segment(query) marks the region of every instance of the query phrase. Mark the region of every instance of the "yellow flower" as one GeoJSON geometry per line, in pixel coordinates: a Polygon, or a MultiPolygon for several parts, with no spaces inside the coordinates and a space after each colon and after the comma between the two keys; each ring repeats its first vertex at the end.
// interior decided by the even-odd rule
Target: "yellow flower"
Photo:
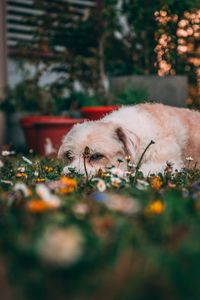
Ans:
{"type": "Polygon", "coordinates": [[[53,168],[48,166],[44,166],[44,170],[48,173],[52,172],[53,170],[53,168]]]}
{"type": "Polygon", "coordinates": [[[37,183],[45,182],[45,178],[36,178],[35,181],[37,183]]]}
{"type": "Polygon", "coordinates": [[[76,187],[77,186],[77,182],[76,179],[71,178],[64,176],[62,176],[60,180],[62,183],[68,186],[76,187]]]}
{"type": "Polygon", "coordinates": [[[73,192],[74,190],[74,188],[70,187],[60,187],[62,188],[58,188],[58,193],[61,194],[68,194],[73,192]]]}
{"type": "Polygon", "coordinates": [[[162,201],[158,199],[159,200],[156,200],[151,203],[146,207],[144,211],[145,215],[149,216],[154,215],[159,215],[163,213],[165,209],[165,205],[162,201]]]}
{"type": "Polygon", "coordinates": [[[150,180],[151,187],[155,190],[159,190],[161,187],[163,183],[160,177],[158,176],[153,176],[150,180]]]}
{"type": "Polygon", "coordinates": [[[116,188],[118,188],[120,183],[121,183],[121,180],[120,179],[116,177],[112,177],[111,179],[112,185],[116,188]]]}
{"type": "Polygon", "coordinates": [[[26,207],[29,212],[36,213],[42,213],[50,209],[56,208],[55,207],[51,205],[51,204],[46,201],[44,201],[40,199],[34,199],[32,200],[27,203],[27,207],[26,207]]]}
{"type": "Polygon", "coordinates": [[[77,181],[74,179],[64,176],[62,176],[60,180],[61,186],[58,188],[58,192],[61,194],[65,194],[72,193],[75,189],[77,185],[77,181]]]}
{"type": "Polygon", "coordinates": [[[27,174],[22,172],[18,172],[16,175],[17,178],[26,178],[29,176],[27,174]]]}
{"type": "Polygon", "coordinates": [[[98,170],[98,174],[97,175],[102,178],[105,178],[107,174],[108,173],[104,172],[101,168],[98,170]]]}

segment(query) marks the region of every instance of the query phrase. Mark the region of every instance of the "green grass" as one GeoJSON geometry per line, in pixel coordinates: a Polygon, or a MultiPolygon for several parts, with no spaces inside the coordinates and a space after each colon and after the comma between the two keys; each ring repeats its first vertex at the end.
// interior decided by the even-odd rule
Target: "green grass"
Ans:
{"type": "Polygon", "coordinates": [[[0,172],[0,250],[1,268],[7,270],[1,274],[4,290],[10,290],[13,299],[21,300],[68,299],[139,299],[143,300],[150,299],[179,299],[183,300],[200,299],[200,287],[199,283],[200,273],[200,170],[193,168],[174,173],[168,168],[164,175],[144,177],[137,171],[137,178],[133,176],[120,177],[113,175],[111,171],[99,174],[96,180],[72,173],[74,181],[61,177],[61,166],[54,158],[40,158],[30,157],[32,164],[27,163],[20,157],[8,156],[0,158],[3,163],[0,172]],[[98,188],[105,184],[106,188],[104,192],[99,192],[98,188]],[[15,184],[24,183],[27,190],[23,192],[21,186],[15,184]],[[44,185],[48,187],[48,192],[38,189],[44,185]]]}

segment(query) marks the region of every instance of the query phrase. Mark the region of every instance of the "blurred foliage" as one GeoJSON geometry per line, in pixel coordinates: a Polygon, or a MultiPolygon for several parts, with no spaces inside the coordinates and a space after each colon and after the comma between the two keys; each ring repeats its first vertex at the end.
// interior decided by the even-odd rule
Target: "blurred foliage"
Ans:
{"type": "MultiPolygon", "coordinates": [[[[28,18],[27,22],[36,25],[34,32],[34,39],[33,44],[26,44],[20,45],[20,51],[19,56],[26,57],[30,61],[34,63],[42,63],[49,72],[58,72],[59,77],[55,84],[63,89],[68,89],[71,93],[74,89],[74,82],[78,81],[86,93],[92,89],[95,93],[102,95],[106,90],[105,83],[107,76],[127,75],[136,74],[153,74],[157,73],[155,48],[157,44],[157,38],[160,33],[165,31],[174,37],[177,27],[177,22],[163,28],[157,23],[154,13],[162,9],[166,10],[170,14],[176,14],[179,21],[183,16],[185,11],[195,11],[199,6],[199,0],[185,0],[180,2],[173,0],[158,0],[154,1],[144,0],[128,0],[124,1],[112,0],[100,0],[96,2],[96,7],[85,9],[83,14],[75,14],[71,6],[64,1],[49,1],[45,0],[41,1],[35,0],[35,7],[43,12],[41,17],[28,18]]],[[[192,76],[193,70],[185,70],[184,66],[185,62],[177,53],[176,51],[172,51],[170,60],[173,62],[173,66],[178,74],[188,74],[192,76]]]]}
{"type": "Polygon", "coordinates": [[[38,80],[35,78],[31,78],[29,79],[25,79],[17,84],[12,88],[8,88],[6,93],[6,97],[4,101],[0,104],[0,108],[7,113],[20,112],[27,112],[31,113],[35,112],[47,115],[52,114],[56,115],[68,109],[69,109],[68,99],[59,94],[54,92],[53,88],[49,91],[47,87],[43,87],[38,84],[38,80]]]}
{"type": "Polygon", "coordinates": [[[77,109],[81,107],[88,106],[103,106],[108,104],[113,105],[129,105],[142,103],[147,102],[148,98],[148,93],[146,89],[142,88],[140,88],[129,87],[123,89],[119,92],[116,94],[98,95],[90,96],[82,92],[72,92],[67,99],[67,101],[70,105],[71,108],[75,108],[77,109]]]}
{"type": "Polygon", "coordinates": [[[26,79],[28,80],[24,80],[16,85],[16,86],[12,88],[8,88],[6,95],[7,95],[6,99],[2,103],[1,107],[8,113],[18,111],[36,111],[40,109],[41,91],[41,90],[38,85],[34,80],[32,80],[26,79]]]}
{"type": "Polygon", "coordinates": [[[132,87],[131,89],[129,86],[129,88],[122,90],[119,94],[114,97],[116,97],[115,100],[114,100],[116,104],[123,105],[129,105],[142,103],[147,102],[148,98],[148,94],[146,90],[141,88],[137,88],[137,89],[132,87]]]}
{"type": "MultiPolygon", "coordinates": [[[[144,300],[148,299],[161,300],[178,300],[199,299],[200,295],[199,283],[200,269],[200,260],[199,256],[200,246],[199,240],[200,228],[200,171],[189,161],[191,169],[173,173],[170,165],[164,175],[144,177],[140,173],[135,185],[131,178],[125,180],[121,177],[118,185],[114,185],[108,176],[98,175],[102,180],[109,183],[105,192],[99,193],[97,187],[97,181],[88,179],[73,172],[73,179],[61,177],[61,164],[51,157],[42,159],[30,157],[32,164],[19,157],[5,156],[5,152],[0,158],[1,162],[0,185],[0,224],[1,296],[7,293],[12,295],[11,299],[22,300],[36,300],[90,299],[121,300],[128,299],[144,300]],[[38,199],[37,190],[40,182],[45,182],[46,187],[52,191],[51,197],[59,197],[60,203],[58,207],[39,206],[40,212],[32,205],[37,203],[45,205],[43,198],[38,199]],[[67,261],[62,264],[57,264],[58,258],[62,259],[64,250],[68,246],[67,261]],[[67,182],[68,190],[59,193],[59,183],[67,182]],[[74,258],[74,253],[71,249],[80,254],[70,264],[69,257],[74,258]],[[53,228],[57,229],[46,237],[45,232],[53,228]],[[70,185],[77,181],[76,186],[69,191],[70,185]],[[72,228],[73,235],[63,235],[63,231],[68,234],[72,228]],[[41,244],[46,255],[41,255],[41,244]],[[57,243],[55,237],[64,237],[57,243]],[[51,247],[55,251],[48,257],[51,247]],[[47,238],[54,242],[47,245],[47,238]],[[79,243],[80,236],[84,243],[79,243]],[[116,203],[121,199],[120,206],[116,203]],[[77,233],[79,238],[77,242],[77,233]]],[[[40,197],[46,197],[43,193],[40,197]]],[[[10,298],[0,298],[6,300],[10,298]]]]}

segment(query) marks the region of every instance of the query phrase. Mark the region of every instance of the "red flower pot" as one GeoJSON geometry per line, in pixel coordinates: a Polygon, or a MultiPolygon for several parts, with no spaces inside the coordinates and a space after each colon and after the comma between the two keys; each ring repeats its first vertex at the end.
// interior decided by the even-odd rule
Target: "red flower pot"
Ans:
{"type": "Polygon", "coordinates": [[[20,119],[20,125],[22,126],[24,133],[26,142],[28,149],[33,149],[35,152],[36,150],[36,133],[34,125],[37,121],[43,118],[43,119],[47,119],[50,117],[48,116],[27,116],[29,117],[24,117],[20,119]]]}
{"type": "Polygon", "coordinates": [[[84,118],[91,120],[97,120],[112,112],[113,111],[118,109],[120,107],[118,106],[96,106],[92,107],[83,107],[81,110],[81,112],[84,118]]]}
{"type": "Polygon", "coordinates": [[[45,147],[50,140],[54,149],[57,150],[61,143],[63,136],[71,129],[73,125],[78,123],[83,122],[83,119],[75,119],[64,117],[42,116],[35,116],[31,117],[21,118],[21,124],[23,128],[28,147],[33,149],[36,153],[41,155],[46,154],[45,147]]]}

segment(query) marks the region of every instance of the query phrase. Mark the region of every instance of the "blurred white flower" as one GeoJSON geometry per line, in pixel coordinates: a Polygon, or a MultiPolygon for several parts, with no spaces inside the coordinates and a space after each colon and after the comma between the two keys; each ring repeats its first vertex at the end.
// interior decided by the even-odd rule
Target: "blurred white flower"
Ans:
{"type": "Polygon", "coordinates": [[[137,181],[136,188],[140,190],[147,190],[149,186],[149,183],[143,180],[141,180],[137,179],[137,181]]]}
{"type": "Polygon", "coordinates": [[[0,160],[0,167],[1,169],[4,165],[5,164],[1,161],[3,160],[0,160]]]}
{"type": "Polygon", "coordinates": [[[34,174],[35,177],[38,177],[39,176],[39,172],[37,171],[35,171],[34,174]]]}
{"type": "Polygon", "coordinates": [[[19,166],[17,170],[20,172],[23,173],[25,172],[25,167],[21,166],[20,167],[19,166]]]}
{"type": "Polygon", "coordinates": [[[140,211],[140,207],[139,202],[135,199],[121,195],[114,194],[110,194],[109,193],[108,198],[104,203],[108,208],[113,210],[127,214],[134,214],[140,211]]]}
{"type": "Polygon", "coordinates": [[[123,171],[119,168],[114,168],[116,167],[113,168],[110,170],[111,174],[116,175],[114,176],[121,177],[121,179],[124,175],[124,171],[123,171]]]}
{"type": "Polygon", "coordinates": [[[79,215],[83,215],[87,214],[87,213],[89,210],[89,208],[87,204],[85,203],[79,203],[75,205],[74,205],[73,209],[74,213],[79,215]]]}
{"type": "Polygon", "coordinates": [[[100,178],[94,178],[91,180],[95,182],[96,180],[97,182],[97,188],[100,192],[104,192],[106,189],[106,185],[105,181],[100,178]]]}
{"type": "Polygon", "coordinates": [[[59,207],[60,205],[60,198],[56,195],[52,194],[51,192],[46,185],[42,184],[38,184],[37,186],[36,184],[36,192],[40,197],[42,199],[50,204],[55,207],[59,207]]]}
{"type": "Polygon", "coordinates": [[[104,192],[106,189],[106,184],[104,180],[100,179],[98,179],[97,188],[100,192],[104,192]]]}
{"type": "Polygon", "coordinates": [[[64,267],[69,266],[74,263],[79,259],[82,254],[83,250],[83,244],[84,240],[82,235],[80,231],[77,227],[72,226],[68,228],[49,227],[43,234],[38,243],[37,251],[42,261],[50,264],[55,266],[64,267]]]}
{"type": "Polygon", "coordinates": [[[14,191],[21,191],[24,195],[26,197],[30,196],[30,191],[27,185],[21,182],[19,182],[15,184],[13,188],[14,191]]]}
{"type": "Polygon", "coordinates": [[[73,83],[73,87],[76,92],[82,92],[83,90],[83,88],[81,82],[79,80],[75,80],[73,83]]]}
{"type": "Polygon", "coordinates": [[[12,153],[10,151],[4,150],[1,152],[2,156],[8,156],[12,153]]]}
{"type": "Polygon", "coordinates": [[[114,31],[114,37],[115,35],[116,39],[121,40],[123,37],[122,33],[118,31],[114,31]]]}
{"type": "Polygon", "coordinates": [[[113,186],[118,187],[121,182],[121,179],[117,177],[111,177],[111,182],[113,186]]]}

